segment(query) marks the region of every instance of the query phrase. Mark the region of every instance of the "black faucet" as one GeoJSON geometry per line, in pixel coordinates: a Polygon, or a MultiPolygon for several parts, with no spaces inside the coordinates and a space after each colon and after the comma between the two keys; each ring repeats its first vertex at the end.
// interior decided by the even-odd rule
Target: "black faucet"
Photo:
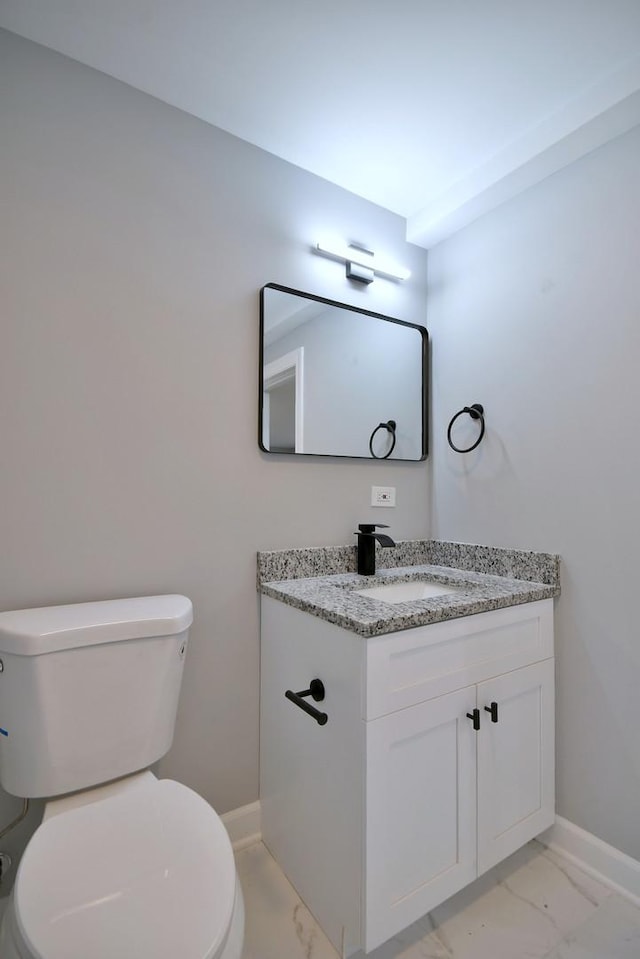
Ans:
{"type": "Polygon", "coordinates": [[[396,545],[392,538],[386,534],[376,533],[374,529],[381,528],[388,528],[387,524],[359,524],[357,534],[358,538],[357,547],[357,572],[362,575],[375,575],[375,544],[376,540],[384,547],[392,547],[396,545]]]}

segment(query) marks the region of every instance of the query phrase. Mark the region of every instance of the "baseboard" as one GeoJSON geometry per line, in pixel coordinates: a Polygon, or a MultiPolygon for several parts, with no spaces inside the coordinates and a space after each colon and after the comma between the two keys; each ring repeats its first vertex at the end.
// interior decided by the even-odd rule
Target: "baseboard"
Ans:
{"type": "Polygon", "coordinates": [[[557,817],[554,825],[537,839],[546,846],[573,863],[585,872],[631,901],[640,907],[640,862],[601,840],[565,819],[557,817]]]}
{"type": "Polygon", "coordinates": [[[221,816],[222,821],[226,828],[232,843],[234,850],[239,850],[261,839],[261,822],[260,801],[252,803],[228,812],[221,816]]]}
{"type": "MultiPolygon", "coordinates": [[[[563,818],[556,816],[556,822],[551,828],[537,837],[540,842],[574,864],[582,870],[640,907],[640,862],[563,818]]],[[[260,802],[257,801],[221,815],[235,851],[261,840],[261,815],[260,802]]]]}

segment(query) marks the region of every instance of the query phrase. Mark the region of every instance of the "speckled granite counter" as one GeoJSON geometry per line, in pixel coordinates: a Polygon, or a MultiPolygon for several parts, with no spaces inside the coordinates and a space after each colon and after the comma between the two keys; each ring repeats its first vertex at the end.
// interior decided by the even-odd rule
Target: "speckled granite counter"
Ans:
{"type": "Polygon", "coordinates": [[[408,541],[393,548],[377,550],[378,569],[375,576],[360,576],[355,571],[355,547],[316,548],[262,552],[258,554],[258,587],[264,594],[366,637],[373,636],[552,597],[559,595],[559,556],[551,554],[433,541],[408,541]],[[458,587],[458,592],[426,599],[392,604],[360,595],[356,591],[382,584],[422,580],[458,587]]]}

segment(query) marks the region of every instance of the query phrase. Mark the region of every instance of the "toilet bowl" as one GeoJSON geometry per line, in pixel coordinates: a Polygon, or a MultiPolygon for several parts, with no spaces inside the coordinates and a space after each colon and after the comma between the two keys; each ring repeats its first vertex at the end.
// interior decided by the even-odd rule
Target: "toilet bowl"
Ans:
{"type": "Polygon", "coordinates": [[[171,746],[192,616],[191,600],[178,594],[2,612],[0,618],[0,784],[10,795],[47,798],[43,821],[28,843],[17,872],[13,892],[0,925],[0,959],[241,959],[245,909],[230,842],[220,818],[204,799],[181,783],[158,779],[148,770],[171,746]]]}
{"type": "Polygon", "coordinates": [[[244,916],[243,898],[237,879],[230,841],[220,818],[203,799],[187,787],[170,780],[158,780],[148,770],[114,784],[48,803],[43,822],[32,838],[23,857],[0,933],[1,959],[196,959],[241,959],[244,916]]]}

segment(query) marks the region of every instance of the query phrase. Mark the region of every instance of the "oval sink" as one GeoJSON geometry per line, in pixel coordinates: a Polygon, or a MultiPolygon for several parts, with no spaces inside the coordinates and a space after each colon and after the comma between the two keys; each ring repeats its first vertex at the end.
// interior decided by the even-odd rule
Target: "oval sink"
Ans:
{"type": "Polygon", "coordinates": [[[461,591],[462,587],[454,587],[434,582],[410,581],[408,582],[386,584],[354,591],[359,595],[392,604],[422,600],[428,599],[449,594],[453,594],[461,591]]]}

